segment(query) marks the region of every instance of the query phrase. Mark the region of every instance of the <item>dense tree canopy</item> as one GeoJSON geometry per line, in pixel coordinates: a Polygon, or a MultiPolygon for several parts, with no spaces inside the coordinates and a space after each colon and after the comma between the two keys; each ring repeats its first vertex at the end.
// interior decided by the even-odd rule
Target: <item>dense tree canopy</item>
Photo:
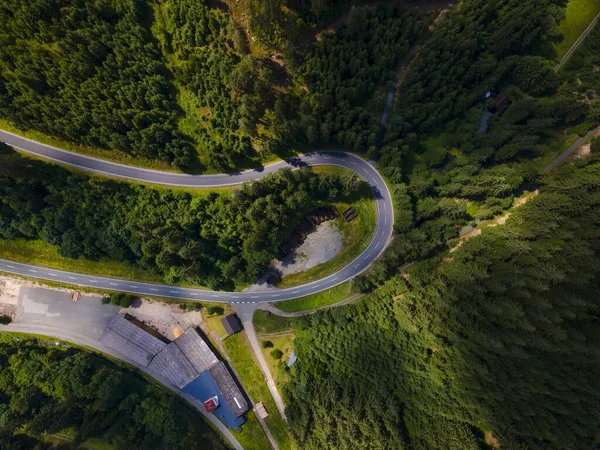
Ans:
{"type": "Polygon", "coordinates": [[[332,199],[350,189],[337,174],[317,175],[308,168],[285,170],[234,190],[230,196],[213,193],[192,195],[186,192],[155,189],[78,174],[48,163],[27,160],[2,143],[0,149],[0,237],[7,239],[19,238],[40,239],[59,247],[59,253],[65,257],[126,261],[159,273],[170,283],[181,281],[208,286],[215,289],[247,284],[256,281],[268,263],[277,253],[277,247],[294,227],[298,218],[312,209],[321,201],[332,199]]]}
{"type": "Polygon", "coordinates": [[[44,344],[32,339],[23,339],[6,334],[0,336],[0,443],[5,450],[31,449],[32,439],[27,440],[23,436],[13,437],[14,433],[23,431],[23,426],[32,437],[61,432],[70,428],[76,430],[73,445],[67,448],[76,448],[90,438],[99,438],[118,449],[223,449],[227,448],[218,435],[197,414],[165,392],[150,384],[131,372],[117,367],[109,361],[84,351],[62,345],[44,344]]]}
{"type": "Polygon", "coordinates": [[[302,108],[305,118],[307,138],[311,144],[334,143],[344,148],[362,152],[373,151],[380,117],[387,95],[387,91],[377,92],[378,87],[386,87],[393,80],[395,67],[407,53],[411,45],[423,31],[425,21],[415,13],[399,8],[382,8],[372,9],[355,7],[350,12],[347,25],[336,32],[324,34],[319,42],[310,48],[304,57],[297,82],[306,84],[307,90],[305,101],[307,105],[302,108]]]}
{"type": "Polygon", "coordinates": [[[344,443],[371,439],[363,448],[476,449],[495,440],[504,448],[559,449],[597,448],[600,395],[597,382],[599,329],[597,292],[600,286],[600,163],[597,156],[581,170],[567,167],[560,174],[546,178],[540,194],[515,211],[504,225],[486,228],[481,235],[465,242],[450,258],[425,261],[402,277],[396,276],[361,303],[302,318],[295,348],[299,361],[292,369],[293,375],[288,390],[290,424],[303,448],[326,448],[326,443],[344,443]]]}
{"type": "Polygon", "coordinates": [[[0,49],[0,115],[21,128],[37,130],[75,142],[119,150],[144,158],[161,160],[183,167],[187,165],[192,151],[190,144],[175,130],[174,118],[176,106],[169,92],[169,82],[157,48],[152,42],[151,34],[143,25],[143,18],[147,13],[146,3],[129,0],[112,1],[104,0],[37,0],[33,2],[21,0],[3,0],[0,4],[0,21],[3,25],[0,49]]]}

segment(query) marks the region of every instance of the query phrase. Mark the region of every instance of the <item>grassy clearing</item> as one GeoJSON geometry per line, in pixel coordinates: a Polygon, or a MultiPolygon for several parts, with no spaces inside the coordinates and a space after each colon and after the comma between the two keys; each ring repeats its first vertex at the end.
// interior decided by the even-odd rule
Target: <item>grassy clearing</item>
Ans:
{"type": "Polygon", "coordinates": [[[267,450],[271,448],[270,443],[261,426],[254,412],[250,411],[245,415],[246,421],[242,426],[242,432],[240,433],[235,432],[234,435],[245,450],[267,450]]]}
{"type": "Polygon", "coordinates": [[[568,50],[588,26],[596,15],[600,12],[600,0],[569,0],[565,10],[565,17],[559,25],[559,30],[564,39],[559,43],[553,45],[557,58],[560,59],[568,50]]]}
{"type": "Polygon", "coordinates": [[[30,240],[22,239],[8,240],[0,239],[0,258],[25,263],[54,268],[60,270],[118,278],[139,280],[145,282],[164,282],[161,276],[132,266],[124,263],[106,260],[93,261],[84,259],[74,259],[63,257],[58,254],[58,248],[40,240],[30,240]]]}
{"type": "MultiPolygon", "coordinates": [[[[60,444],[67,442],[72,442],[76,433],[72,428],[61,431],[62,432],[50,435],[46,435],[41,439],[45,442],[60,444]]],[[[86,441],[79,446],[80,449],[91,450],[112,450],[115,448],[101,439],[93,438],[86,441]]]]}
{"type": "Polygon", "coordinates": [[[287,369],[287,363],[293,351],[293,342],[294,338],[293,334],[287,334],[287,335],[259,338],[262,347],[262,342],[269,341],[273,344],[273,347],[266,348],[261,348],[275,382],[278,386],[290,381],[290,375],[287,369]],[[276,359],[271,356],[271,352],[275,349],[280,349],[283,353],[283,357],[280,359],[276,359]]]}
{"type": "Polygon", "coordinates": [[[272,314],[268,317],[263,317],[262,315],[263,311],[259,309],[255,311],[253,318],[253,323],[257,334],[276,333],[289,331],[293,329],[292,319],[272,314]]]}
{"type": "MultiPolygon", "coordinates": [[[[270,415],[264,420],[281,450],[294,449],[294,447],[286,430],[286,423],[280,415],[262,374],[256,363],[245,334],[243,331],[227,338],[224,342],[225,347],[231,359],[234,363],[234,366],[250,396],[255,403],[262,402],[270,415]]],[[[249,446],[243,445],[245,449],[253,449],[262,450],[271,448],[266,436],[263,433],[264,442],[251,442],[249,446]]]]}
{"type": "Polygon", "coordinates": [[[40,132],[36,131],[18,129],[5,120],[0,118],[0,129],[4,130],[35,141],[62,149],[76,153],[106,160],[127,165],[165,171],[180,172],[173,167],[164,162],[137,157],[121,152],[114,150],[107,150],[85,145],[76,144],[58,138],[52,137],[40,132]]]}
{"type": "Polygon", "coordinates": [[[299,298],[275,303],[275,306],[284,312],[290,312],[307,311],[326,306],[345,300],[352,295],[351,288],[351,283],[348,281],[332,288],[315,294],[299,298]]]}
{"type": "MultiPolygon", "coordinates": [[[[370,242],[374,233],[376,224],[376,208],[371,191],[365,183],[359,191],[348,196],[341,197],[335,201],[329,203],[335,205],[341,216],[333,221],[342,235],[343,248],[341,252],[331,260],[305,271],[284,276],[278,286],[282,288],[295,286],[319,279],[336,272],[358,256],[367,246],[370,242]],[[349,223],[345,222],[341,213],[350,206],[354,206],[359,216],[349,223]]],[[[327,167],[314,170],[322,173],[326,171],[338,171],[347,169],[331,168],[327,167]]]]}

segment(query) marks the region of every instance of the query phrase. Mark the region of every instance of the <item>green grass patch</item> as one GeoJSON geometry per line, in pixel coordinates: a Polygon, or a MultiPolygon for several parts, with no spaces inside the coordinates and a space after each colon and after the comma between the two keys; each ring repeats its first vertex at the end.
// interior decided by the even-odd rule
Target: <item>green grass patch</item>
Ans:
{"type": "MultiPolygon", "coordinates": [[[[364,183],[360,190],[347,196],[342,196],[332,202],[326,202],[335,206],[340,214],[339,218],[333,220],[342,235],[342,243],[343,247],[340,253],[330,260],[305,271],[284,276],[278,286],[282,288],[291,287],[320,279],[337,271],[345,266],[358,256],[369,244],[374,234],[376,223],[376,206],[370,188],[364,183]],[[348,224],[344,219],[341,213],[350,206],[354,207],[358,213],[358,217],[348,224]]],[[[324,167],[315,169],[316,172],[347,170],[336,168],[324,167]]]]}
{"type": "Polygon", "coordinates": [[[593,19],[600,11],[600,0],[569,0],[565,10],[565,17],[559,25],[559,30],[564,39],[559,43],[553,45],[555,51],[559,60],[564,55],[589,25],[593,19]]]}
{"type": "Polygon", "coordinates": [[[293,343],[294,337],[292,333],[284,335],[260,338],[262,351],[274,380],[278,386],[285,384],[290,380],[290,374],[288,369],[287,371],[287,364],[293,351],[293,343]],[[271,356],[271,352],[275,349],[282,350],[283,355],[281,359],[276,359],[271,356]],[[270,341],[273,345],[273,347],[266,348],[262,347],[262,341],[270,341]]]}
{"type": "MultiPolygon", "coordinates": [[[[46,435],[41,439],[46,442],[59,444],[67,442],[71,442],[74,440],[75,432],[72,428],[70,428],[57,433],[50,435],[46,435]]],[[[80,449],[91,450],[112,450],[115,448],[113,446],[100,439],[96,438],[93,438],[86,441],[79,446],[80,449]]]]}
{"type": "Polygon", "coordinates": [[[351,284],[349,281],[324,291],[295,299],[275,303],[275,306],[284,312],[290,312],[307,311],[326,306],[345,300],[352,295],[351,288],[351,284]]]}
{"type": "Polygon", "coordinates": [[[254,312],[253,321],[256,333],[259,334],[276,333],[289,331],[293,329],[292,323],[292,319],[287,318],[275,315],[271,313],[269,317],[263,317],[263,311],[259,309],[254,312]]]}
{"type": "MultiPolygon", "coordinates": [[[[263,375],[258,366],[253,359],[253,355],[244,332],[240,332],[229,337],[223,342],[229,356],[233,362],[234,366],[250,396],[255,403],[262,402],[269,414],[265,421],[280,449],[285,450],[294,448],[286,429],[286,423],[280,415],[273,399],[267,386],[263,375]]],[[[262,450],[270,448],[270,444],[266,436],[263,433],[261,441],[254,441],[247,444],[241,442],[245,449],[249,450],[253,449],[262,450]]]]}

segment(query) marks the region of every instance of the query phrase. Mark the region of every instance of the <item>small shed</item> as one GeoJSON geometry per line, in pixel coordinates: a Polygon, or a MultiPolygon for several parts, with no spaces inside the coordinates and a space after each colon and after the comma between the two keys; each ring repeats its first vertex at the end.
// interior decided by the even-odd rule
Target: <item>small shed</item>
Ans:
{"type": "Polygon", "coordinates": [[[290,357],[288,362],[287,367],[291,367],[296,363],[297,359],[297,358],[294,352],[293,351],[290,357]]]}
{"type": "Polygon", "coordinates": [[[236,314],[231,314],[221,319],[223,325],[228,334],[234,334],[242,330],[240,322],[236,314]]]}
{"type": "Polygon", "coordinates": [[[507,95],[505,93],[501,92],[494,97],[495,103],[495,105],[489,111],[495,114],[500,114],[509,106],[511,102],[507,95]]]}

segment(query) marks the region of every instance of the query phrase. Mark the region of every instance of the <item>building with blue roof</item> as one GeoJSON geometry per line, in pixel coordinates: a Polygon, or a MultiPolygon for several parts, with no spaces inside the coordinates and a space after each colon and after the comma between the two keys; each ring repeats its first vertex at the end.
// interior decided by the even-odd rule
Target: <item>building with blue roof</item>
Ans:
{"type": "Polygon", "coordinates": [[[100,341],[134,359],[168,380],[176,387],[189,394],[203,403],[207,412],[212,412],[227,426],[233,430],[244,423],[243,415],[249,408],[246,400],[223,362],[219,360],[207,344],[194,329],[190,329],[167,345],[121,316],[115,316],[104,331],[100,341]]]}

